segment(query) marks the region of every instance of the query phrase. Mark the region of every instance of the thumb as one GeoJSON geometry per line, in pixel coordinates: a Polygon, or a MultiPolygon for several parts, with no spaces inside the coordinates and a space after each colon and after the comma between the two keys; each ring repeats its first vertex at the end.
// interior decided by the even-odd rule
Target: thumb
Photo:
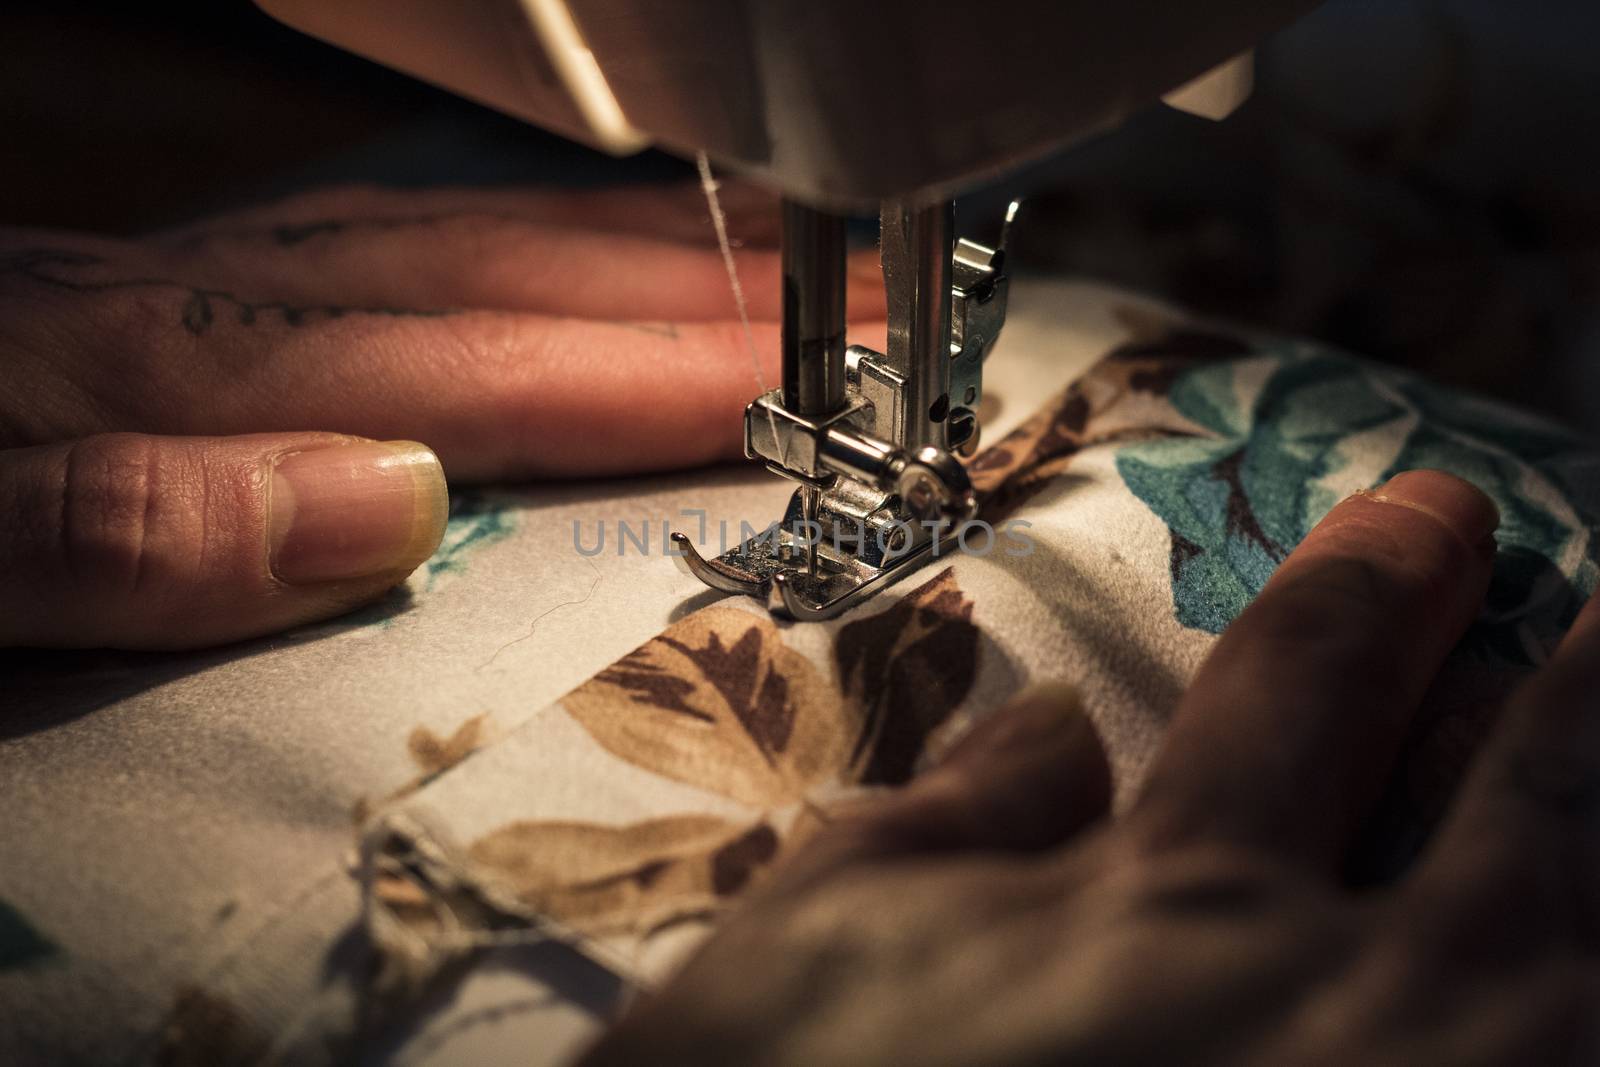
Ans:
{"type": "Polygon", "coordinates": [[[431,554],[442,537],[449,504],[440,462],[427,447],[409,442],[377,442],[331,434],[304,433],[214,437],[172,437],[112,433],[55,445],[0,451],[0,645],[174,649],[217,644],[275,631],[340,613],[374,598],[402,580],[431,554]]]}

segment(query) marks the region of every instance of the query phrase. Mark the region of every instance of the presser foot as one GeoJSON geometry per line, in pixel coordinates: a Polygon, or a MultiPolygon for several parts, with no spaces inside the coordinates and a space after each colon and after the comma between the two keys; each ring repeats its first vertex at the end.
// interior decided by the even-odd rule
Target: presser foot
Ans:
{"type": "Polygon", "coordinates": [[[814,543],[795,528],[775,525],[710,560],[701,555],[686,534],[671,534],[672,551],[680,569],[718,591],[750,596],[763,601],[774,616],[804,622],[829,620],[871,597],[936,556],[956,534],[954,526],[930,528],[909,518],[896,518],[849,540],[836,535],[838,517],[824,514],[821,524],[825,532],[814,543]]]}

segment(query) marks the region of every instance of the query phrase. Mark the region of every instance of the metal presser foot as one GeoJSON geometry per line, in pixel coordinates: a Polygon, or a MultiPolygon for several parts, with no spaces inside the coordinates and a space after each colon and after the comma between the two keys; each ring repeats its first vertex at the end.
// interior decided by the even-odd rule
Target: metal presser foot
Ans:
{"type": "Polygon", "coordinates": [[[983,364],[998,335],[1006,313],[1005,237],[1018,205],[1013,201],[998,250],[953,237],[954,211],[949,201],[920,208],[886,201],[881,215],[882,257],[888,299],[889,350],[885,355],[860,346],[845,347],[845,220],[786,200],[783,221],[783,387],[758,397],[745,410],[745,452],[799,485],[780,521],[710,561],[681,533],[672,534],[673,550],[681,567],[715,589],[762,598],[774,614],[800,621],[827,620],[870,597],[933,557],[976,512],[974,490],[956,454],[969,455],[977,448],[983,364]]]}
{"type": "Polygon", "coordinates": [[[929,446],[914,457],[895,454],[883,468],[894,484],[889,491],[841,478],[827,489],[804,485],[794,493],[782,520],[711,561],[701,557],[685,534],[671,535],[680,565],[714,589],[762,598],[774,614],[804,622],[832,618],[923,564],[975,511],[975,497],[964,470],[948,454],[929,446]],[[909,497],[924,502],[914,511],[906,502],[909,497]]]}

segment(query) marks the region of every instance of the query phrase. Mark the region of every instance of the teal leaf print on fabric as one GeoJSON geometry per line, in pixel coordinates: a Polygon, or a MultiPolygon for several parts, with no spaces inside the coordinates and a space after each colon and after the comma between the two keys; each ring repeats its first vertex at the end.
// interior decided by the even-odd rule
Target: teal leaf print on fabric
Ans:
{"type": "Polygon", "coordinates": [[[1408,377],[1398,386],[1422,418],[1390,472],[1423,467],[1450,470],[1488,491],[1500,509],[1499,548],[1485,612],[1470,638],[1498,658],[1528,664],[1540,662],[1576,617],[1600,576],[1596,530],[1600,517],[1600,454],[1580,439],[1522,414],[1475,398],[1460,397],[1408,377]]]}
{"type": "Polygon", "coordinates": [[[442,577],[459,573],[464,569],[467,556],[477,549],[505,538],[514,530],[514,521],[505,502],[484,491],[470,490],[452,495],[446,530],[439,547],[424,565],[424,588],[431,590],[442,577]]]}
{"type": "Polygon", "coordinates": [[[18,912],[0,899],[0,971],[31,966],[57,956],[60,951],[56,945],[42,935],[18,912]]]}
{"type": "Polygon", "coordinates": [[[1487,609],[1467,641],[1468,647],[1518,664],[1537,662],[1571,622],[1600,575],[1594,531],[1600,494],[1600,454],[1574,435],[1489,402],[1457,395],[1404,373],[1305,344],[1265,348],[1254,357],[1193,368],[1175,379],[1168,399],[1178,413],[1206,431],[1201,436],[1163,438],[1124,446],[1116,464],[1127,487],[1168,525],[1171,535],[1171,577],[1176,618],[1187,627],[1218,633],[1240,613],[1284,558],[1335,503],[1355,490],[1379,485],[1397,471],[1425,467],[1448,470],[1482,487],[1502,509],[1499,550],[1487,609]]]}

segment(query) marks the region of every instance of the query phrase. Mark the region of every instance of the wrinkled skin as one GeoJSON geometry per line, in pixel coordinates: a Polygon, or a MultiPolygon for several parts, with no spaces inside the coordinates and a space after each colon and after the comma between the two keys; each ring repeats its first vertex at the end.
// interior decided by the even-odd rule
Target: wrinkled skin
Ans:
{"type": "Polygon", "coordinates": [[[1047,690],[1024,697],[974,730],[940,765],[891,799],[847,811],[809,843],[660,992],[644,998],[588,1056],[587,1067],[622,1063],[1221,1064],[1588,1064],[1600,1062],[1600,601],[1590,604],[1555,657],[1511,700],[1443,826],[1417,864],[1391,886],[1357,891],[1336,874],[1382,787],[1421,693],[1480,605],[1489,571],[1494,508],[1475,489],[1444,474],[1417,471],[1336,507],[1220,641],[1176,712],[1164,744],[1127,811],[1108,816],[1109,773],[1092,727],[1069,693],[1047,690]]]}
{"type": "MultiPolygon", "coordinates": [[[[777,383],[780,304],[777,200],[751,187],[729,186],[723,195],[752,323],[748,337],[740,323],[701,189],[693,185],[592,190],[330,188],[135,238],[0,228],[0,601],[0,645],[190,648],[264,634],[345,611],[385,593],[431,553],[442,531],[444,483],[601,476],[690,467],[742,455],[742,409],[758,390],[751,349],[766,381],[777,383]],[[302,544],[293,555],[316,563],[296,570],[266,550],[293,522],[267,492],[288,457],[363,441],[405,442],[419,501],[405,502],[403,479],[385,490],[388,510],[324,471],[319,504],[333,518],[323,542],[359,532],[365,550],[338,557],[338,544],[302,544]]],[[[883,345],[884,294],[873,251],[851,259],[850,304],[863,343],[883,345]]],[[[359,454],[380,467],[389,453],[372,446],[359,454]]]]}

